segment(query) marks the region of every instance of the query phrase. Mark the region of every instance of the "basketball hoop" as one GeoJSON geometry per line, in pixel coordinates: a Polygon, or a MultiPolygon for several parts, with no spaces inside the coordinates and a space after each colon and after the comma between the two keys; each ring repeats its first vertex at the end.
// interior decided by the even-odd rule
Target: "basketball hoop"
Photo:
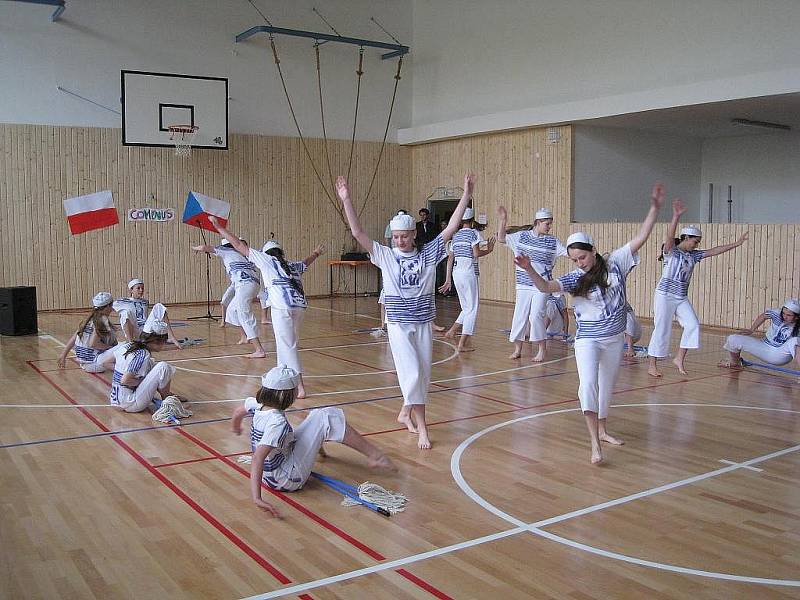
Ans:
{"type": "Polygon", "coordinates": [[[192,142],[199,128],[198,126],[190,125],[173,125],[166,127],[170,133],[170,140],[175,144],[175,155],[183,158],[191,156],[192,142]]]}

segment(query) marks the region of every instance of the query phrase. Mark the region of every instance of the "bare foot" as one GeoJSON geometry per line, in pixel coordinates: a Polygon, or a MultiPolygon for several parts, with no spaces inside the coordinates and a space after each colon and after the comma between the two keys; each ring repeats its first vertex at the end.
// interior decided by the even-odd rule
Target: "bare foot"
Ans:
{"type": "Polygon", "coordinates": [[[470,345],[471,346],[458,347],[458,352],[462,353],[475,351],[475,347],[470,345]]]}
{"type": "Polygon", "coordinates": [[[454,339],[456,335],[456,330],[453,328],[449,329],[444,335],[444,337],[450,339],[454,339]]]}
{"type": "Polygon", "coordinates": [[[369,459],[368,463],[369,467],[378,470],[386,471],[391,472],[397,472],[397,468],[395,464],[384,454],[380,454],[379,456],[369,459]]]}
{"type": "Polygon", "coordinates": [[[242,336],[237,342],[237,344],[241,345],[242,344],[246,344],[248,340],[247,340],[246,336],[242,336]]]}
{"type": "Polygon", "coordinates": [[[512,353],[508,358],[513,360],[518,359],[521,357],[521,352],[517,351],[516,351],[512,353]]]}
{"type": "Polygon", "coordinates": [[[591,464],[596,465],[600,464],[603,460],[602,453],[599,447],[597,449],[593,448],[591,454],[591,458],[590,460],[591,464]]]}
{"type": "Polygon", "coordinates": [[[410,433],[418,433],[418,430],[410,414],[410,408],[403,407],[397,418],[397,421],[402,424],[405,425],[410,433]]]}
{"type": "Polygon", "coordinates": [[[297,389],[296,399],[302,399],[306,398],[306,392],[304,386],[300,385],[297,389]]]}
{"type": "Polygon", "coordinates": [[[687,375],[688,374],[685,369],[683,363],[676,358],[672,360],[672,362],[680,373],[683,375],[687,375]]]}
{"type": "Polygon", "coordinates": [[[622,440],[612,436],[606,432],[607,433],[600,434],[599,437],[600,441],[608,443],[614,445],[623,445],[626,443],[622,440]]]}
{"type": "Polygon", "coordinates": [[[544,351],[540,350],[535,356],[531,358],[532,363],[533,362],[542,362],[544,358],[544,351]]]}
{"type": "Polygon", "coordinates": [[[418,448],[427,450],[431,448],[432,444],[426,432],[420,432],[418,440],[418,448]]]}
{"type": "Polygon", "coordinates": [[[442,326],[440,326],[434,323],[432,326],[432,329],[437,332],[440,332],[445,331],[446,327],[442,326]]]}
{"type": "Polygon", "coordinates": [[[725,368],[735,369],[739,369],[743,367],[742,362],[736,362],[729,360],[723,360],[718,363],[718,367],[725,368]]]}
{"type": "Polygon", "coordinates": [[[648,374],[654,377],[658,378],[662,377],[662,373],[659,371],[657,367],[653,366],[652,366],[648,368],[648,374]]]}
{"type": "Polygon", "coordinates": [[[223,319],[219,322],[221,323],[217,326],[220,328],[224,328],[226,327],[226,323],[224,319],[223,319]]]}
{"type": "Polygon", "coordinates": [[[633,349],[626,349],[624,353],[623,354],[624,357],[630,358],[635,356],[635,353],[633,349]]]}
{"type": "Polygon", "coordinates": [[[328,455],[324,448],[324,446],[320,446],[319,451],[318,449],[318,454],[321,458],[325,458],[329,456],[328,455]]]}
{"type": "Polygon", "coordinates": [[[266,356],[265,352],[261,351],[256,351],[252,353],[245,356],[245,358],[254,358],[252,359],[259,358],[265,358],[266,356]]]}

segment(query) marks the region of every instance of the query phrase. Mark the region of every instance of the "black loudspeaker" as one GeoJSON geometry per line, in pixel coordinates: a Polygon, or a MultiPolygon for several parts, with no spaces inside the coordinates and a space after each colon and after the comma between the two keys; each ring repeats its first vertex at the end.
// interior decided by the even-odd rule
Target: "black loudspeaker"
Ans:
{"type": "Polygon", "coordinates": [[[38,329],[36,293],[36,287],[16,286],[0,288],[0,334],[12,336],[38,334],[38,329]]]}

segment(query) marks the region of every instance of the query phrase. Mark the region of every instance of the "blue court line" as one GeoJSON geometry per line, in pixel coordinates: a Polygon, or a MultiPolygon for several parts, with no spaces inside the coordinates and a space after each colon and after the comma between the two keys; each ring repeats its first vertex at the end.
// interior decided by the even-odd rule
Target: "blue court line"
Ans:
{"type": "MultiPolygon", "coordinates": [[[[151,426],[81,435],[13,443],[0,445],[0,449],[11,448],[34,445],[40,445],[57,442],[87,439],[162,429],[172,429],[174,425],[151,426]]],[[[573,373],[577,375],[577,371],[562,371],[562,372],[515,378],[505,381],[481,383],[449,388],[430,390],[428,394],[434,394],[452,391],[457,391],[493,385],[509,384],[524,381],[573,373]]],[[[290,409],[286,411],[290,413],[308,411],[316,408],[339,407],[402,398],[402,393],[388,396],[321,405],[303,408],[290,409]]],[[[230,421],[230,417],[210,419],[181,423],[181,427],[230,421]]],[[[510,410],[526,410],[538,408],[535,406],[510,410]]]]}

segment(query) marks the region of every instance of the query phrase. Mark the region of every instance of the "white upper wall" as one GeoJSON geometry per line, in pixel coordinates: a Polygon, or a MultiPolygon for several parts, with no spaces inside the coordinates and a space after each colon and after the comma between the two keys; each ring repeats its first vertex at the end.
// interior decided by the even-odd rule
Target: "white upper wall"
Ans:
{"type": "Polygon", "coordinates": [[[799,91],[800,87],[800,3],[795,0],[675,0],[669,1],[641,0],[414,0],[413,47],[414,63],[413,126],[398,133],[401,143],[415,143],[460,135],[570,121],[667,107],[799,91]]]}
{"type": "Polygon", "coordinates": [[[714,183],[713,222],[728,222],[728,186],[731,186],[731,216],[733,222],[758,223],[778,223],[797,222],[800,214],[800,134],[792,132],[753,136],[713,139],[703,142],[701,201],[704,208],[704,221],[708,217],[708,183],[714,183]]]}
{"type": "MultiPolygon", "coordinates": [[[[574,142],[574,203],[573,220],[577,222],[628,222],[641,220],[647,212],[653,184],[658,181],[665,184],[668,200],[678,197],[683,199],[688,209],[683,221],[701,221],[705,219],[700,193],[701,163],[701,141],[696,139],[624,129],[580,125],[575,127],[574,142]]],[[[661,220],[668,220],[672,212],[668,209],[661,211],[661,220]]]]}
{"type": "MultiPolygon", "coordinates": [[[[120,110],[120,69],[137,70],[229,78],[229,132],[297,136],[265,34],[261,33],[240,44],[233,43],[235,35],[264,22],[247,0],[67,0],[66,10],[58,22],[51,22],[52,6],[0,1],[0,79],[4,88],[0,96],[0,122],[103,127],[121,127],[120,116],[57,90],[58,85],[112,109],[120,110]]],[[[276,27],[331,33],[323,21],[311,11],[314,6],[344,36],[394,43],[369,20],[374,17],[405,45],[411,45],[412,0],[299,0],[275,2],[254,1],[276,27]]],[[[351,137],[356,87],[357,46],[329,42],[321,47],[327,133],[330,138],[347,139],[351,137]]],[[[276,37],[277,44],[288,87],[304,136],[322,137],[312,39],[276,37]]],[[[381,140],[392,92],[397,59],[380,60],[380,49],[368,48],[365,55],[357,140],[381,140]]],[[[409,127],[411,103],[411,60],[406,58],[388,141],[396,141],[396,127],[409,127]]]]}

